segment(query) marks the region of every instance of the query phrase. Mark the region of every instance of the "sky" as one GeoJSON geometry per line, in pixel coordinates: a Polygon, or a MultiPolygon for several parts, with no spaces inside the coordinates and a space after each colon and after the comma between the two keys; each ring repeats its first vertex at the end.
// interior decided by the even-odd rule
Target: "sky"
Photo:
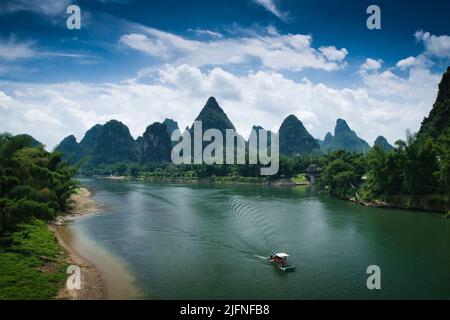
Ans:
{"type": "Polygon", "coordinates": [[[418,1],[240,0],[151,0],[0,0],[0,132],[29,133],[52,150],[66,135],[74,134],[80,141],[86,130],[96,124],[115,119],[126,124],[135,138],[141,135],[149,124],[169,118],[177,120],[181,128],[190,126],[210,96],[215,96],[241,135],[248,136],[253,124],[275,131],[289,114],[295,114],[314,137],[322,139],[328,131],[333,132],[336,120],[343,117],[358,135],[372,144],[378,135],[383,135],[392,143],[405,137],[407,130],[417,132],[423,119],[430,111],[437,94],[437,86],[443,73],[450,64],[450,1],[438,0],[418,1]],[[381,30],[369,30],[366,25],[368,5],[377,4],[381,10],[381,30]],[[66,25],[69,5],[78,5],[81,11],[81,30],[69,30],[66,25]]]}

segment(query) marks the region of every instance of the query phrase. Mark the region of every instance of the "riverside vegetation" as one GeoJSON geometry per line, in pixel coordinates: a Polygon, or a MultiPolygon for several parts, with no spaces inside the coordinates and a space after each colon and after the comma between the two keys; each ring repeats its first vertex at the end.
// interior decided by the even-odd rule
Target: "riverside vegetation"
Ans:
{"type": "Polygon", "coordinates": [[[428,117],[425,118],[419,131],[416,135],[408,133],[406,141],[399,140],[395,144],[395,148],[387,148],[377,144],[368,154],[350,154],[342,151],[333,153],[325,157],[323,165],[323,172],[319,180],[319,186],[332,194],[345,199],[353,199],[361,202],[378,206],[390,206],[394,207],[437,211],[446,213],[450,208],[450,66],[441,81],[436,101],[428,117]]]}
{"type": "Polygon", "coordinates": [[[64,213],[70,203],[69,198],[75,190],[77,185],[73,178],[76,172],[76,168],[69,166],[61,157],[60,153],[50,153],[44,150],[42,145],[26,135],[14,136],[7,134],[0,134],[0,264],[1,268],[0,277],[0,299],[50,299],[56,297],[66,278],[65,269],[67,265],[64,252],[47,226],[46,222],[55,219],[57,215],[64,213]]]}

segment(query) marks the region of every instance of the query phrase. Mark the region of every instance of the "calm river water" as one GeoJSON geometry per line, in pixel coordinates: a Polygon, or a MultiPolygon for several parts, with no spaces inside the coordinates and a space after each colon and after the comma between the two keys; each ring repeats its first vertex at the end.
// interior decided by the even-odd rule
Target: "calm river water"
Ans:
{"type": "Polygon", "coordinates": [[[151,184],[135,181],[114,181],[95,179],[88,179],[81,182],[93,191],[95,201],[103,206],[103,213],[78,219],[67,227],[76,240],[71,244],[105,274],[110,273],[105,284],[120,278],[120,268],[108,267],[92,247],[96,246],[122,264],[138,293],[135,297],[119,291],[109,297],[164,299],[286,299],[417,298],[450,298],[450,220],[444,219],[438,214],[367,208],[316,193],[309,188],[285,188],[246,186],[212,186],[151,184]],[[295,273],[284,273],[268,264],[261,258],[275,252],[285,252],[291,255],[290,262],[298,268],[295,273]],[[378,265],[381,269],[381,290],[369,291],[366,286],[368,265],[378,265]]]}

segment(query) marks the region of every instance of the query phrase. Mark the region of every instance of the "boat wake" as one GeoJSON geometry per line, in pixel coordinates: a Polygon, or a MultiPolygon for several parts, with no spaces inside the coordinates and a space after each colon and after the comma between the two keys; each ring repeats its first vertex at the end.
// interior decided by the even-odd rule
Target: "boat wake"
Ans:
{"type": "Polygon", "coordinates": [[[268,260],[268,258],[263,256],[257,255],[253,255],[256,257],[263,260],[268,260]]]}
{"type": "Polygon", "coordinates": [[[273,247],[277,247],[279,240],[272,226],[266,213],[258,206],[253,202],[241,197],[235,197],[228,200],[224,209],[224,216],[228,218],[234,225],[242,244],[245,244],[252,252],[269,252],[273,247]]]}

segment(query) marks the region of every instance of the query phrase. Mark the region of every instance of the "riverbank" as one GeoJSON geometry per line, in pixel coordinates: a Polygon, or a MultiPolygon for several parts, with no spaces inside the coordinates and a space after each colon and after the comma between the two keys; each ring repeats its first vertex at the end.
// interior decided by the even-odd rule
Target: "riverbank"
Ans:
{"type": "Polygon", "coordinates": [[[159,183],[178,184],[203,184],[226,185],[256,185],[279,186],[309,186],[310,182],[305,179],[301,179],[297,177],[293,178],[286,178],[270,179],[267,177],[252,177],[230,176],[215,176],[202,178],[196,177],[169,177],[147,176],[139,176],[135,177],[127,176],[95,176],[93,177],[98,179],[119,180],[134,180],[159,183]]]}
{"type": "Polygon", "coordinates": [[[2,268],[0,275],[0,299],[45,299],[95,300],[104,298],[104,286],[100,272],[88,261],[82,258],[63,237],[64,224],[76,217],[99,212],[100,208],[91,198],[91,194],[88,189],[80,188],[71,198],[72,203],[69,213],[58,217],[48,224],[38,219],[33,219],[18,226],[14,232],[0,238],[0,264],[2,268]],[[69,265],[79,266],[81,270],[81,290],[69,290],[66,285],[68,275],[66,271],[69,265]]]}
{"type": "Polygon", "coordinates": [[[362,199],[358,197],[354,197],[346,199],[339,199],[350,201],[358,204],[363,206],[376,208],[389,209],[411,210],[416,211],[422,211],[426,212],[443,214],[445,218],[450,218],[450,213],[447,202],[439,197],[438,195],[428,195],[414,199],[410,196],[393,196],[388,199],[378,199],[370,200],[362,199]]]}
{"type": "Polygon", "coordinates": [[[81,270],[81,290],[69,290],[65,287],[59,291],[58,298],[62,299],[81,300],[91,300],[106,299],[110,300],[123,299],[135,299],[139,298],[139,291],[133,286],[134,278],[127,269],[124,263],[93,241],[85,234],[73,226],[77,223],[78,219],[89,218],[89,215],[95,215],[103,210],[92,198],[91,192],[85,188],[81,188],[71,198],[73,204],[68,214],[62,217],[50,227],[54,233],[60,245],[64,247],[68,254],[69,258],[68,263],[79,266],[81,270]]]}
{"type": "Polygon", "coordinates": [[[67,265],[75,265],[80,268],[81,282],[81,289],[69,289],[66,284],[58,292],[57,297],[58,299],[79,300],[97,300],[104,299],[104,286],[100,272],[90,263],[82,258],[63,238],[61,235],[61,228],[65,228],[62,226],[49,226],[49,230],[54,234],[59,244],[64,248],[67,253],[67,265]]]}
{"type": "Polygon", "coordinates": [[[161,183],[178,184],[206,184],[229,185],[265,185],[269,184],[268,178],[264,177],[251,177],[229,176],[222,176],[202,177],[204,178],[196,177],[173,177],[143,176],[134,178],[140,181],[161,183]]]}
{"type": "Polygon", "coordinates": [[[99,213],[101,210],[100,206],[94,201],[91,198],[91,193],[88,189],[84,188],[80,188],[70,197],[71,204],[68,213],[57,217],[51,224],[59,226],[63,225],[67,222],[69,222],[74,218],[86,215],[95,214],[99,213]]]}
{"type": "Polygon", "coordinates": [[[72,195],[71,200],[72,203],[68,214],[58,217],[53,223],[48,226],[49,230],[53,233],[59,244],[67,252],[67,265],[75,265],[81,268],[81,289],[68,289],[66,285],[58,291],[57,299],[82,300],[98,300],[104,298],[104,286],[100,272],[88,261],[82,258],[72,247],[69,242],[64,239],[63,233],[66,223],[77,217],[98,213],[101,209],[91,198],[91,192],[85,188],[79,188],[76,193],[72,195]]]}

